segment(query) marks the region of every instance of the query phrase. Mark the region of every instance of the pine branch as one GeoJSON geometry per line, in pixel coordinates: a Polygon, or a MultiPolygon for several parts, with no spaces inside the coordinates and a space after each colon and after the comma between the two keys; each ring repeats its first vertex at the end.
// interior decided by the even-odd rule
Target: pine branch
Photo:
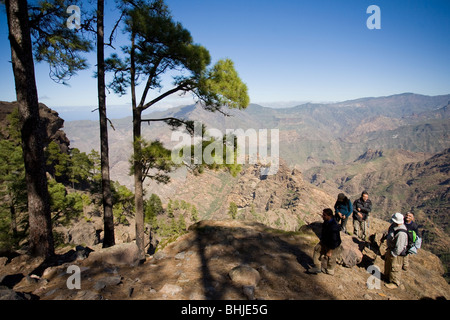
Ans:
{"type": "Polygon", "coordinates": [[[141,107],[142,111],[145,110],[151,106],[165,98],[170,95],[177,92],[182,90],[186,90],[187,88],[186,84],[182,84],[168,91],[156,98],[146,104],[141,107]]]}

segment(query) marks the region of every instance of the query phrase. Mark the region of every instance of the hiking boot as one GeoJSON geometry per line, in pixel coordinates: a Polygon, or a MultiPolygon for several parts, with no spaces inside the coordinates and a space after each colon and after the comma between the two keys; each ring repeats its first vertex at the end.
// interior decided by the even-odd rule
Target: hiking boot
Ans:
{"type": "Polygon", "coordinates": [[[389,289],[397,289],[398,287],[398,285],[394,283],[385,283],[385,287],[389,289]]]}
{"type": "Polygon", "coordinates": [[[316,266],[313,266],[315,267],[309,269],[308,272],[313,274],[317,274],[322,272],[321,268],[316,266]]]}
{"type": "Polygon", "coordinates": [[[335,271],[332,269],[322,269],[322,272],[327,274],[330,275],[334,275],[335,271]]]}

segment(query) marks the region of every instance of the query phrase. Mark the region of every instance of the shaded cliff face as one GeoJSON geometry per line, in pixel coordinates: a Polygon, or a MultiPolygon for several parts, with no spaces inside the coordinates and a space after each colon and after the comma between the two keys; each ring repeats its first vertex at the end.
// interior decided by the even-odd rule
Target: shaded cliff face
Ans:
{"type": "MultiPolygon", "coordinates": [[[[60,118],[58,113],[40,102],[39,107],[39,112],[43,125],[46,129],[46,146],[52,141],[54,141],[59,145],[62,152],[67,153],[70,144],[70,140],[67,137],[64,131],[60,130],[64,127],[64,120],[60,118]]],[[[17,106],[17,102],[10,102],[0,101],[0,133],[3,137],[8,138],[8,133],[5,131],[9,124],[7,117],[10,115],[17,106]]]]}

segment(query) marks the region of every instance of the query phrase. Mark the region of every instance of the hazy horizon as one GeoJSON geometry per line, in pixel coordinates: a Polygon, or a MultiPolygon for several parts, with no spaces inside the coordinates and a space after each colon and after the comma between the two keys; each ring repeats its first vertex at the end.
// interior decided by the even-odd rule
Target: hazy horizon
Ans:
{"type": "MultiPolygon", "coordinates": [[[[174,20],[180,22],[191,34],[195,43],[201,44],[210,52],[213,64],[223,58],[232,59],[242,80],[248,85],[250,101],[260,104],[264,102],[344,101],[370,96],[387,96],[403,92],[413,92],[428,95],[443,95],[450,89],[450,61],[447,56],[450,49],[450,1],[436,0],[419,1],[357,0],[292,1],[248,0],[209,1],[201,0],[166,0],[174,20]],[[371,16],[366,11],[372,3],[380,7],[381,29],[369,29],[366,23],[371,16]]],[[[69,86],[54,83],[48,76],[49,68],[46,63],[35,63],[36,82],[40,101],[55,109],[59,106],[97,106],[97,82],[94,75],[97,54],[93,51],[85,55],[91,68],[80,72],[68,81],[69,86]]],[[[4,71],[0,80],[0,100],[15,100],[15,93],[5,9],[0,12],[0,68],[4,71]]],[[[105,34],[109,33],[119,14],[113,2],[107,2],[105,12],[105,34]]],[[[131,102],[130,92],[120,97],[109,91],[106,98],[109,105],[125,106],[131,102]]],[[[162,91],[153,90],[147,99],[151,99],[172,88],[172,77],[176,72],[169,72],[162,77],[162,91]]],[[[176,95],[164,99],[158,109],[193,103],[189,94],[182,98],[191,102],[176,103],[180,98],[176,95]]],[[[117,49],[129,43],[128,36],[119,30],[115,45],[117,49]]],[[[90,10],[92,5],[89,1],[80,1],[82,15],[90,10]]],[[[106,58],[115,51],[110,48],[106,48],[106,58]]],[[[143,90],[142,84],[137,89],[137,94],[143,90]]]]}
{"type": "MultiPolygon", "coordinates": [[[[50,108],[58,112],[59,116],[67,122],[87,120],[92,121],[98,121],[98,117],[97,106],[52,106],[46,105],[50,108]]],[[[387,96],[373,96],[361,97],[349,100],[335,101],[303,101],[299,100],[293,101],[281,101],[259,102],[250,102],[250,104],[259,105],[267,108],[278,109],[291,108],[309,103],[316,104],[331,104],[362,99],[378,98],[409,94],[428,96],[423,94],[417,93],[405,92],[403,93],[399,93],[387,96]]],[[[123,105],[107,105],[107,114],[109,119],[121,119],[132,116],[130,104],[125,104],[123,105]]],[[[149,114],[153,112],[165,111],[170,109],[196,104],[193,100],[189,103],[185,100],[180,100],[178,105],[176,102],[169,104],[154,105],[156,107],[148,110],[143,114],[149,114]]],[[[441,96],[450,95],[450,91],[448,94],[436,95],[437,96],[441,96]]]]}

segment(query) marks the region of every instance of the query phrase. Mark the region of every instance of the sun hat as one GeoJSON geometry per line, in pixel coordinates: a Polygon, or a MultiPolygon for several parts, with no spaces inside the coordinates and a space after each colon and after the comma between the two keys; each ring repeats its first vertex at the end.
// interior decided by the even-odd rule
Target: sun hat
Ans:
{"type": "Polygon", "coordinates": [[[398,212],[396,213],[392,216],[391,221],[397,224],[403,224],[404,222],[404,216],[400,213],[398,212]]]}

